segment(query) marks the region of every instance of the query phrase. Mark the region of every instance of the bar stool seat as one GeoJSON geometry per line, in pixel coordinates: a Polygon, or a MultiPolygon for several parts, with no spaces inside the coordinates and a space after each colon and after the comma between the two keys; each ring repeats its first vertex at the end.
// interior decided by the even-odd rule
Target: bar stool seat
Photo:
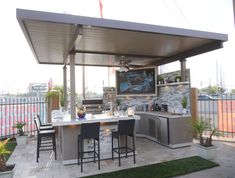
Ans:
{"type": "Polygon", "coordinates": [[[34,121],[36,126],[37,132],[37,149],[36,162],[38,162],[39,155],[40,151],[42,151],[53,150],[55,155],[55,161],[57,158],[56,149],[56,145],[55,130],[53,129],[47,129],[40,130],[40,129],[37,117],[35,117],[34,121]]]}
{"type": "Polygon", "coordinates": [[[100,171],[100,141],[99,137],[100,125],[99,121],[94,123],[87,123],[81,124],[80,134],[78,136],[78,165],[82,164],[81,165],[81,172],[83,172],[83,164],[92,161],[87,161],[85,162],[82,160],[87,159],[93,159],[94,162],[96,162],[96,158],[98,158],[98,168],[100,171]],[[93,150],[85,150],[84,147],[84,140],[88,140],[86,139],[93,139],[93,150]],[[89,153],[93,155],[92,156],[88,155],[89,153]],[[98,147],[97,149],[95,148],[98,147]]]}
{"type": "Polygon", "coordinates": [[[114,159],[114,153],[117,153],[118,155],[119,162],[119,166],[121,166],[121,155],[124,154],[125,154],[126,159],[129,156],[133,156],[134,158],[134,164],[136,163],[135,154],[135,140],[134,133],[135,119],[131,119],[127,120],[119,120],[118,125],[118,130],[116,131],[112,131],[112,159],[114,159]],[[124,136],[125,138],[125,145],[122,146],[120,143],[120,138],[124,136]],[[132,148],[128,146],[128,137],[131,137],[132,139],[132,148]],[[117,139],[118,144],[117,147],[114,147],[114,138],[117,139]],[[128,153],[133,153],[132,155],[128,155],[128,153]]]}

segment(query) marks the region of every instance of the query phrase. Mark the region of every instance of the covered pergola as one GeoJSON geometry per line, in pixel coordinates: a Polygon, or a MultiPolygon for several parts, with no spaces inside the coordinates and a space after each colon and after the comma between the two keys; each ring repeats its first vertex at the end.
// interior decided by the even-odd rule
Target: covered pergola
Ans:
{"type": "Polygon", "coordinates": [[[176,61],[181,61],[181,77],[184,81],[186,65],[185,62],[187,58],[204,53],[218,49],[223,47],[223,42],[228,41],[228,36],[224,34],[215,33],[162,26],[105,19],[96,18],[64,14],[18,9],[17,8],[16,13],[18,21],[32,51],[39,64],[59,64],[63,66],[64,72],[65,106],[67,106],[67,77],[66,66],[70,65],[70,85],[71,93],[70,97],[71,111],[71,116],[76,116],[75,104],[75,65],[90,66],[99,66],[116,67],[120,66],[122,58],[128,60],[128,65],[133,68],[155,66],[161,65],[176,61]]]}

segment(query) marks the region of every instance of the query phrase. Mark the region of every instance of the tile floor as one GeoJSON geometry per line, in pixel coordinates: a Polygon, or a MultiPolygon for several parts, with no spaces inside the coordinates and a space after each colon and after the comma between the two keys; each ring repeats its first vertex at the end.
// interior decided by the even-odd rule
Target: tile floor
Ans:
{"type": "MultiPolygon", "coordinates": [[[[137,162],[134,166],[133,161],[133,157],[129,157],[126,159],[122,159],[122,165],[120,168],[118,165],[118,160],[109,160],[101,161],[101,170],[98,170],[97,164],[92,163],[88,163],[84,165],[84,171],[82,174],[80,171],[80,166],[76,165],[70,165],[66,166],[62,165],[61,159],[59,156],[59,151],[57,152],[58,156],[58,160],[54,160],[54,156],[52,152],[48,151],[40,153],[40,158],[39,163],[36,163],[36,142],[35,138],[30,138],[28,144],[24,146],[17,146],[15,150],[9,160],[7,164],[16,163],[15,174],[14,178],[73,178],[82,177],[88,175],[114,171],[116,170],[123,169],[161,162],[196,155],[196,151],[194,146],[181,148],[177,149],[171,149],[143,138],[137,138],[137,144],[136,142],[137,150],[138,154],[136,160],[137,162]]],[[[196,177],[215,178],[235,178],[235,143],[221,142],[215,142],[216,145],[218,145],[218,155],[215,161],[221,165],[218,167],[182,176],[179,178],[192,178],[196,177]]]]}

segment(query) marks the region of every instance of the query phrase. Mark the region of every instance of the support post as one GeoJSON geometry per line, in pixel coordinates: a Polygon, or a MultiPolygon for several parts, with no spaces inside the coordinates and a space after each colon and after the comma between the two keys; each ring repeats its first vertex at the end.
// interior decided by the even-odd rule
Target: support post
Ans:
{"type": "Polygon", "coordinates": [[[76,118],[76,89],[75,85],[76,87],[75,78],[75,53],[71,53],[70,56],[70,91],[71,89],[70,96],[70,110],[71,118],[74,119],[76,118]]]}
{"type": "Polygon", "coordinates": [[[181,61],[180,59],[181,67],[181,81],[184,82],[186,81],[186,59],[182,59],[181,61]]]}
{"type": "Polygon", "coordinates": [[[68,103],[67,102],[67,68],[66,63],[63,68],[63,86],[64,94],[63,92],[64,97],[63,95],[64,99],[64,109],[66,112],[68,108],[67,107],[68,103]]]}
{"type": "MultiPolygon", "coordinates": [[[[195,122],[198,118],[198,89],[196,88],[191,88],[191,112],[192,122],[195,122]]],[[[196,137],[196,132],[193,132],[193,137],[196,137]]]]}
{"type": "Polygon", "coordinates": [[[85,66],[82,66],[82,88],[83,86],[82,91],[82,95],[84,100],[86,96],[85,93],[85,86],[86,88],[85,84],[86,86],[85,81],[86,76],[84,75],[86,75],[85,70],[86,70],[85,66]]]}

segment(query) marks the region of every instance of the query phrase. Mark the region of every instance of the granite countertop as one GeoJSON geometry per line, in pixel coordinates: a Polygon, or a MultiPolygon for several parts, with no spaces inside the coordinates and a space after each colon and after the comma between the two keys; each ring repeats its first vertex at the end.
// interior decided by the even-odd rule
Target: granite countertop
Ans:
{"type": "Polygon", "coordinates": [[[52,118],[52,125],[55,126],[66,126],[75,125],[79,125],[83,123],[101,122],[104,123],[112,122],[116,122],[120,120],[130,119],[134,119],[139,120],[140,118],[139,116],[135,115],[130,117],[126,115],[122,116],[110,116],[106,114],[97,114],[91,115],[93,114],[87,114],[85,118],[83,119],[75,118],[77,119],[71,119],[71,115],[69,114],[64,114],[62,117],[58,118],[52,118]]]}
{"type": "Polygon", "coordinates": [[[173,118],[171,119],[182,118],[187,118],[191,117],[191,114],[181,114],[177,113],[163,112],[156,111],[146,112],[137,111],[134,113],[139,114],[137,113],[141,114],[145,114],[156,115],[162,117],[171,118],[169,119],[173,118]]]}

